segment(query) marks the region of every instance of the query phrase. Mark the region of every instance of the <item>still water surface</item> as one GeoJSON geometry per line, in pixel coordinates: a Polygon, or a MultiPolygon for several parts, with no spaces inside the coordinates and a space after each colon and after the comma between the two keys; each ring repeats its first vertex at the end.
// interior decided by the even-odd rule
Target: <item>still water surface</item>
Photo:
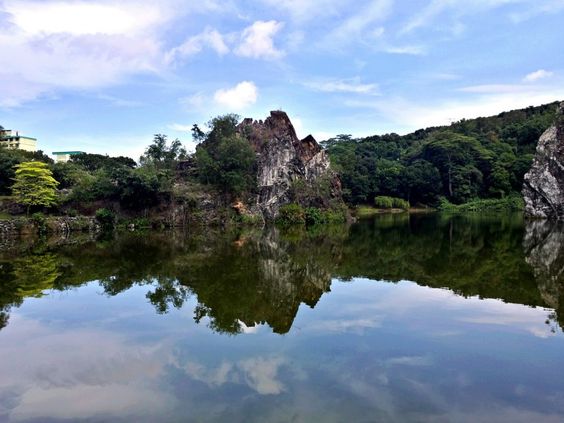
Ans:
{"type": "Polygon", "coordinates": [[[87,421],[186,422],[357,422],[393,421],[436,422],[560,422],[564,420],[564,284],[564,230],[545,222],[524,223],[519,216],[485,218],[430,216],[385,216],[347,226],[304,232],[272,229],[223,234],[205,233],[122,234],[104,239],[75,238],[34,243],[5,242],[0,259],[0,421],[31,422],[87,421]]]}

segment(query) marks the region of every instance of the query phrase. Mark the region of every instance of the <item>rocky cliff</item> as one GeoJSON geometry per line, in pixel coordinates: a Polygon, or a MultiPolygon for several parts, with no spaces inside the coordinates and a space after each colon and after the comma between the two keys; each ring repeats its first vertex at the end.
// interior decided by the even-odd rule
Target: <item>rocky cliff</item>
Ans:
{"type": "Polygon", "coordinates": [[[559,105],[555,124],[548,129],[540,138],[538,144],[532,167],[525,176],[523,188],[523,194],[525,202],[525,214],[532,217],[564,220],[564,102],[559,105]]]}
{"type": "Polygon", "coordinates": [[[292,202],[304,202],[297,198],[297,188],[308,191],[306,206],[328,207],[331,202],[341,202],[341,186],[339,178],[330,168],[329,158],[327,154],[311,135],[301,140],[297,136],[294,128],[287,114],[282,111],[272,111],[265,121],[258,121],[248,118],[243,120],[237,129],[239,134],[249,141],[257,154],[257,177],[258,193],[255,206],[259,208],[266,219],[272,219],[277,216],[280,206],[292,202]]]}

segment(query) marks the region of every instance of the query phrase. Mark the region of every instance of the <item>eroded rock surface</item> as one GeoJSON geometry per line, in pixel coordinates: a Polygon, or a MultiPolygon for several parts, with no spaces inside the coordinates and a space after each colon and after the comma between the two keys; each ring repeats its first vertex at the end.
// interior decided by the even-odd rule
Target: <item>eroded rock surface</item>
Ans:
{"type": "Polygon", "coordinates": [[[525,214],[531,217],[564,220],[564,103],[560,103],[558,110],[555,124],[545,131],[539,140],[532,167],[525,176],[523,190],[523,195],[525,202],[525,214]]]}
{"type": "Polygon", "coordinates": [[[311,201],[317,202],[316,206],[323,206],[332,200],[341,200],[341,184],[336,174],[330,170],[330,164],[328,155],[311,135],[301,140],[297,136],[294,128],[287,114],[282,111],[272,111],[265,121],[257,121],[247,118],[238,127],[239,134],[249,140],[257,154],[258,168],[257,173],[258,195],[256,201],[256,205],[267,219],[272,219],[277,216],[280,206],[296,200],[292,198],[293,184],[299,181],[311,185],[319,183],[323,177],[329,186],[327,195],[322,194],[317,198],[311,198],[311,201]]]}

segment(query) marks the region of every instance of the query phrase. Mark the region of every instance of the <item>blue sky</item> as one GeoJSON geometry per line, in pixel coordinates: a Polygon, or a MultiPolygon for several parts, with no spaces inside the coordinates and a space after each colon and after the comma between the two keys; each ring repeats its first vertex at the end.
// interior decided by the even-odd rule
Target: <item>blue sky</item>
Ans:
{"type": "Polygon", "coordinates": [[[390,132],[405,133],[419,128],[564,99],[564,0],[277,0],[101,0],[83,1],[43,0],[0,0],[0,124],[37,138],[43,151],[74,150],[138,157],[157,132],[180,138],[190,148],[194,147],[188,130],[193,123],[203,124],[216,115],[233,112],[245,117],[264,118],[272,108],[287,110],[301,137],[311,133],[320,140],[342,132],[358,136],[390,132]]]}

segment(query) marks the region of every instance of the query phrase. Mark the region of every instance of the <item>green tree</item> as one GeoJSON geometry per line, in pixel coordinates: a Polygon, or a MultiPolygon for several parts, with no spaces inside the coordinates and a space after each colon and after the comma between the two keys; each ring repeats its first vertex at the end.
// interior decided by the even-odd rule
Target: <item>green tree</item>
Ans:
{"type": "Polygon", "coordinates": [[[239,135],[236,130],[239,117],[231,114],[214,118],[208,125],[212,129],[205,136],[205,140],[197,146],[195,157],[199,178],[202,183],[214,185],[224,193],[236,196],[252,191],[256,185],[256,155],[250,143],[239,135]]]}
{"type": "Polygon", "coordinates": [[[167,144],[167,136],[162,134],[156,134],[153,139],[153,143],[145,150],[145,154],[141,156],[140,161],[142,165],[152,165],[159,169],[172,169],[178,160],[183,160],[187,157],[187,153],[180,140],[176,139],[170,143],[170,145],[167,144]]]}
{"type": "Polygon", "coordinates": [[[57,200],[56,190],[58,185],[47,165],[41,162],[24,162],[15,166],[16,170],[12,192],[20,204],[26,206],[28,214],[31,206],[43,206],[48,207],[56,204],[57,200]]]}

